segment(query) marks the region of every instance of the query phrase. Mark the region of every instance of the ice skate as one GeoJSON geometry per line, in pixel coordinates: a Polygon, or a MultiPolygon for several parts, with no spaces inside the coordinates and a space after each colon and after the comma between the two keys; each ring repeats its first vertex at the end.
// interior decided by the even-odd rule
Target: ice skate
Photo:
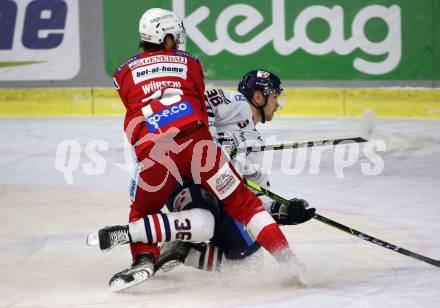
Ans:
{"type": "Polygon", "coordinates": [[[109,286],[113,292],[119,292],[133,286],[143,282],[148,279],[154,275],[155,264],[153,255],[149,253],[137,255],[131,267],[116,274],[111,278],[109,282],[109,286]]]}
{"type": "Polygon", "coordinates": [[[178,241],[173,242],[167,242],[163,244],[160,248],[160,256],[157,262],[156,267],[156,271],[160,269],[164,272],[169,271],[183,263],[189,252],[191,248],[201,251],[206,249],[206,243],[197,243],[178,241]]]}
{"type": "MultiPolygon", "coordinates": [[[[127,225],[123,226],[116,226],[106,227],[98,231],[98,235],[97,237],[99,242],[99,246],[101,250],[108,250],[116,246],[130,243],[129,229],[127,225]]],[[[88,236],[91,237],[91,235],[88,236]]]]}

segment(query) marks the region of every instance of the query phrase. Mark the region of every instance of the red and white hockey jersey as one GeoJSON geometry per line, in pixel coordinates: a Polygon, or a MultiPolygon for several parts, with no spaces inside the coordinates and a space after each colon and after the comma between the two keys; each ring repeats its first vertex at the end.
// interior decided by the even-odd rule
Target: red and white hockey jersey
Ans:
{"type": "Polygon", "coordinates": [[[128,138],[138,156],[146,148],[151,145],[151,141],[142,138],[148,134],[158,134],[164,132],[173,127],[183,130],[191,124],[195,123],[208,125],[204,93],[205,88],[203,70],[200,61],[190,54],[179,50],[167,49],[154,52],[144,52],[128,59],[121,64],[115,71],[113,80],[126,110],[124,128],[128,138]]]}

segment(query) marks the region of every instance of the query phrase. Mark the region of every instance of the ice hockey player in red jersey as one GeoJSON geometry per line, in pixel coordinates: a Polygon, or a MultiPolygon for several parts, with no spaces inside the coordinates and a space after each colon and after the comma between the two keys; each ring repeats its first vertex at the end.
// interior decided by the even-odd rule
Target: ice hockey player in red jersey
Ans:
{"type": "MultiPolygon", "coordinates": [[[[115,70],[114,83],[127,110],[124,125],[126,136],[133,146],[140,167],[138,181],[134,192],[129,218],[130,223],[154,213],[152,221],[157,231],[162,227],[166,230],[169,225],[160,213],[161,209],[177,183],[183,184],[183,178],[189,178],[221,200],[223,208],[230,217],[244,224],[254,235],[258,243],[271,253],[281,263],[292,255],[286,239],[273,219],[263,208],[260,200],[253,195],[244,185],[239,176],[220,148],[213,143],[208,127],[208,121],[204,95],[204,78],[202,65],[194,56],[179,49],[185,40],[185,30],[182,22],[173,12],[158,8],[154,8],[145,12],[140,21],[139,28],[144,52],[128,59],[115,70]]],[[[147,242],[130,242],[133,263],[131,267],[113,276],[109,283],[116,291],[141,282],[153,276],[155,264],[160,252],[157,243],[162,235],[157,232],[155,237],[147,238],[147,242]]],[[[188,220],[176,218],[173,222],[174,235],[177,239],[191,236],[191,225],[188,220]]],[[[117,236],[119,232],[113,232],[111,236],[117,236]]]]}

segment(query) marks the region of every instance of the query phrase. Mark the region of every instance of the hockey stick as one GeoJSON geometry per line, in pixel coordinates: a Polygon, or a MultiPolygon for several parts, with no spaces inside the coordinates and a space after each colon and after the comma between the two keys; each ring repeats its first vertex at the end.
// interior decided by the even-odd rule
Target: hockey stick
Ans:
{"type": "Polygon", "coordinates": [[[346,138],[342,138],[324,140],[310,141],[303,141],[297,142],[291,141],[272,144],[256,145],[252,146],[242,147],[231,147],[230,150],[231,157],[239,153],[247,153],[254,152],[269,151],[289,149],[295,149],[299,148],[319,146],[326,145],[336,145],[343,142],[348,143],[359,143],[368,142],[368,140],[362,137],[350,137],[346,138]]]}
{"type": "MultiPolygon", "coordinates": [[[[325,217],[315,213],[313,218],[321,222],[345,232],[369,242],[376,244],[385,248],[427,263],[435,266],[440,268],[440,260],[436,260],[416,253],[408,250],[374,237],[361,232],[325,217]]],[[[249,180],[244,179],[245,183],[252,188],[260,192],[274,200],[286,205],[290,204],[288,200],[270,191],[265,189],[259,185],[249,180]]]]}
{"type": "Polygon", "coordinates": [[[371,135],[374,129],[375,123],[375,118],[374,111],[370,109],[363,110],[362,124],[362,128],[360,133],[358,137],[349,137],[333,139],[310,141],[301,141],[297,142],[291,141],[283,142],[267,145],[257,145],[245,147],[227,147],[232,157],[239,153],[245,153],[265,151],[270,151],[288,149],[294,149],[306,147],[310,147],[326,145],[336,145],[342,142],[351,143],[360,143],[367,142],[371,135]]]}

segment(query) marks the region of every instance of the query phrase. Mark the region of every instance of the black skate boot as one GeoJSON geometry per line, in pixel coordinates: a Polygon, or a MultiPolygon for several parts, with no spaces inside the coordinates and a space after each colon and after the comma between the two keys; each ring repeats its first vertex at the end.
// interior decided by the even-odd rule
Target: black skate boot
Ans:
{"type": "Polygon", "coordinates": [[[197,243],[178,241],[173,242],[166,242],[160,246],[160,256],[156,264],[155,271],[160,270],[166,272],[171,270],[184,262],[191,248],[204,252],[206,249],[206,243],[197,243]]]}
{"type": "Polygon", "coordinates": [[[123,226],[116,226],[106,227],[98,231],[99,245],[101,250],[108,250],[116,246],[130,243],[131,239],[129,232],[129,229],[127,225],[123,226]]]}
{"type": "Polygon", "coordinates": [[[154,275],[155,264],[155,260],[154,256],[150,253],[145,253],[137,255],[131,267],[116,274],[110,279],[109,284],[110,288],[115,292],[121,291],[138,284],[146,280],[154,275]]]}

